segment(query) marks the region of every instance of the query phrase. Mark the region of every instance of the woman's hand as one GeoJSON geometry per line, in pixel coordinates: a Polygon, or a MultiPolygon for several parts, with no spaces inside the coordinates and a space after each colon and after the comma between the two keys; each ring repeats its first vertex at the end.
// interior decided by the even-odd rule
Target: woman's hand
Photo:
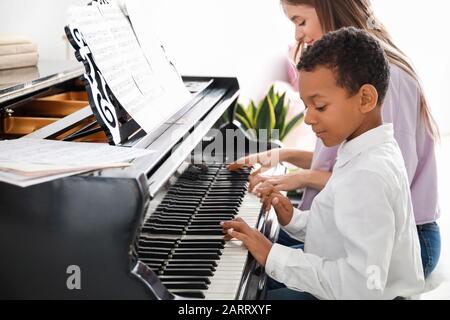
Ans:
{"type": "Polygon", "coordinates": [[[288,175],[280,176],[272,176],[266,177],[259,174],[252,174],[249,180],[250,182],[249,189],[252,193],[256,187],[257,188],[264,184],[266,186],[272,186],[277,191],[292,191],[308,187],[320,191],[324,188],[331,176],[331,172],[308,170],[302,170],[302,169],[297,172],[288,175]]]}
{"type": "Polygon", "coordinates": [[[250,228],[246,222],[240,218],[237,218],[236,220],[220,223],[223,229],[225,234],[227,234],[226,239],[230,239],[235,238],[243,242],[246,247],[251,253],[256,260],[261,266],[265,266],[267,261],[268,256],[273,245],[273,243],[269,240],[260,232],[254,228],[250,228]]]}
{"type": "Polygon", "coordinates": [[[308,170],[300,170],[300,171],[286,175],[278,176],[273,176],[265,177],[259,174],[250,176],[250,180],[249,190],[253,191],[257,187],[261,184],[265,184],[267,186],[273,186],[276,191],[292,191],[300,189],[307,187],[308,170]]]}
{"type": "Polygon", "coordinates": [[[264,210],[268,210],[273,207],[277,215],[277,219],[282,226],[287,226],[291,221],[293,216],[294,208],[292,204],[288,198],[283,195],[272,186],[264,184],[256,190],[260,195],[264,210]]]}
{"type": "Polygon", "coordinates": [[[258,164],[261,166],[255,170],[254,173],[256,175],[264,172],[281,162],[280,157],[282,152],[281,149],[275,149],[265,152],[251,155],[240,159],[235,162],[228,165],[228,169],[231,171],[235,171],[240,169],[246,167],[254,166],[258,164]]]}

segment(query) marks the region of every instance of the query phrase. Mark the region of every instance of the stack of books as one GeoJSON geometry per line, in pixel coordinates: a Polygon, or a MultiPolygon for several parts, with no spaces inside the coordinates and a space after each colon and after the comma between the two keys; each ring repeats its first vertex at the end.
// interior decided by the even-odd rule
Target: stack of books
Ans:
{"type": "Polygon", "coordinates": [[[30,39],[26,37],[22,36],[0,35],[0,70],[19,68],[25,67],[36,66],[39,58],[38,49],[36,44],[30,39]]]}

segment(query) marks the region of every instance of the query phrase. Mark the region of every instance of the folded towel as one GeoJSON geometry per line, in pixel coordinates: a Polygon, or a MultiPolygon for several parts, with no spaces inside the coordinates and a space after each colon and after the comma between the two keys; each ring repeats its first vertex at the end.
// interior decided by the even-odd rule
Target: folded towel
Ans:
{"type": "Polygon", "coordinates": [[[14,55],[10,55],[0,56],[0,70],[10,69],[17,68],[33,66],[37,65],[38,60],[39,56],[37,52],[33,52],[35,53],[27,53],[14,55]]]}
{"type": "Polygon", "coordinates": [[[0,46],[5,45],[27,44],[29,44],[33,42],[29,37],[24,36],[10,35],[4,34],[0,34],[0,46]]]}
{"type": "Polygon", "coordinates": [[[31,53],[39,51],[37,49],[37,45],[33,43],[29,43],[31,44],[25,44],[5,45],[0,45],[0,56],[11,55],[26,53],[31,53]]]}

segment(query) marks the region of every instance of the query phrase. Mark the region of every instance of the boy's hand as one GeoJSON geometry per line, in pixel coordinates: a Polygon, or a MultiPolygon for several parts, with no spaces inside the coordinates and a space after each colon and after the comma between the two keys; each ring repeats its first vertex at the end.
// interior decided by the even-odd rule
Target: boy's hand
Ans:
{"type": "Polygon", "coordinates": [[[255,229],[249,227],[247,223],[240,218],[235,219],[237,220],[225,222],[222,222],[221,225],[225,233],[227,234],[226,239],[236,238],[238,240],[242,241],[245,246],[251,253],[256,260],[261,266],[265,266],[268,256],[273,245],[273,243],[265,237],[262,233],[255,229]]]}
{"type": "Polygon", "coordinates": [[[259,193],[264,210],[269,210],[271,206],[275,209],[279,223],[283,226],[287,226],[291,222],[293,215],[293,206],[289,199],[283,195],[274,187],[269,184],[264,184],[259,188],[257,190],[258,195],[259,193]]]}

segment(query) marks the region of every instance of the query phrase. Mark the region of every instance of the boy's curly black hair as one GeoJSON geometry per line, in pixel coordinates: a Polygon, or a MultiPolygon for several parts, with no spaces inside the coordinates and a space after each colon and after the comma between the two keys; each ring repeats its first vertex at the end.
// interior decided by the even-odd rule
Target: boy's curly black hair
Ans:
{"type": "Polygon", "coordinates": [[[389,85],[390,71],[389,63],[385,53],[378,41],[365,31],[357,29],[353,27],[347,27],[327,34],[304,52],[297,67],[299,71],[305,71],[309,72],[320,66],[332,69],[335,73],[336,77],[337,85],[347,90],[352,95],[356,94],[361,87],[365,84],[373,85],[377,89],[379,98],[377,104],[382,105],[389,85]]]}

